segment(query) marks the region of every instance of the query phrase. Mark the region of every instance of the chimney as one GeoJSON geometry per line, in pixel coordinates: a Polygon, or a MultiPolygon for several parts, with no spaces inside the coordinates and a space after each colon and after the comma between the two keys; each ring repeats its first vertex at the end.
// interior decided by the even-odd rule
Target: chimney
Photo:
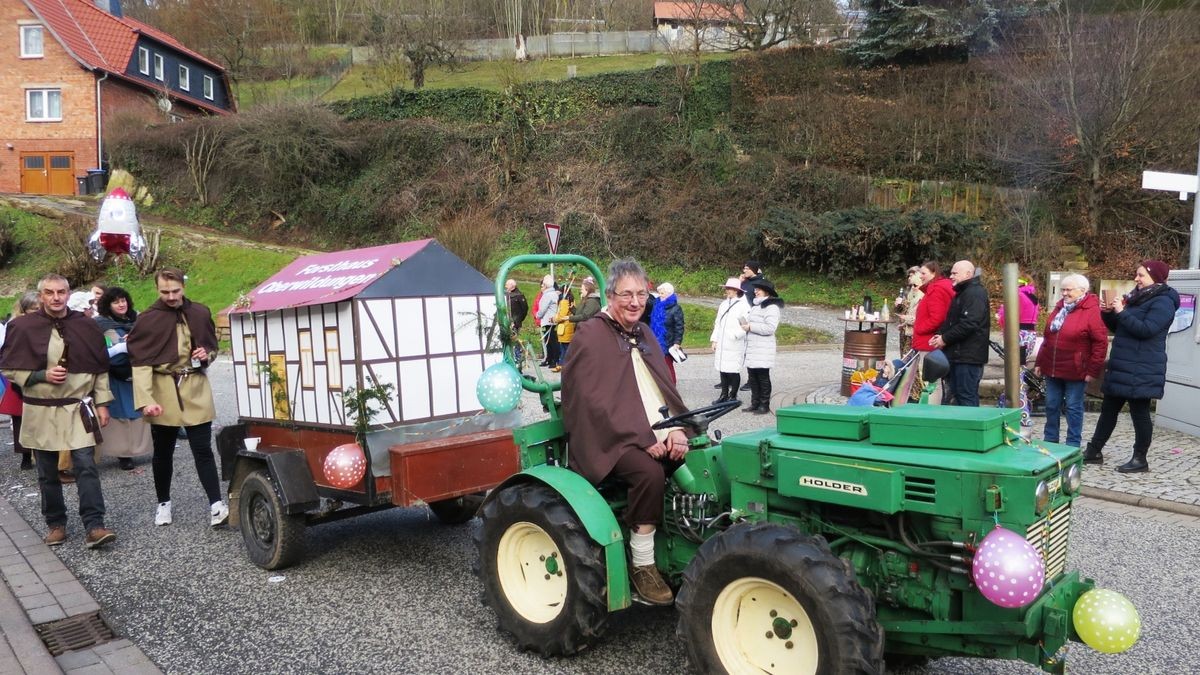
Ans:
{"type": "Polygon", "coordinates": [[[101,10],[109,13],[116,17],[123,17],[120,0],[94,0],[94,3],[97,8],[101,10]]]}

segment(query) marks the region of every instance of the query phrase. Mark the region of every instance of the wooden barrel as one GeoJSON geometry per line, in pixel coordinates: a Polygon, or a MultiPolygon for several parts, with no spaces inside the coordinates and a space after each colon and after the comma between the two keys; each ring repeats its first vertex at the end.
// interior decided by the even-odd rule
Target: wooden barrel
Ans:
{"type": "Polygon", "coordinates": [[[887,332],[885,325],[868,330],[847,330],[844,335],[844,343],[841,386],[840,394],[844,396],[851,396],[851,376],[854,371],[873,368],[881,372],[885,361],[887,332]]]}

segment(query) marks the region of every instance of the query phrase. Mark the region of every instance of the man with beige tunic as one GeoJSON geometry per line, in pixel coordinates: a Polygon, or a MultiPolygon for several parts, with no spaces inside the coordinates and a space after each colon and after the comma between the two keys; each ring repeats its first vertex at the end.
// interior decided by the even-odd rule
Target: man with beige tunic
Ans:
{"type": "Polygon", "coordinates": [[[24,409],[20,443],[35,452],[42,509],[49,531],[43,541],[50,546],[60,545],[67,540],[67,516],[58,466],[60,452],[69,452],[74,462],[79,499],[79,514],[86,530],[85,543],[86,548],[97,548],[115,540],[116,534],[104,526],[105,507],[94,456],[94,447],[100,438],[100,428],[108,423],[107,404],[112,400],[108,380],[108,358],[103,336],[95,322],[67,306],[70,290],[68,280],[52,273],[37,284],[42,309],[13,319],[8,325],[6,340],[0,356],[0,371],[23,389],[24,409]]]}
{"type": "Polygon", "coordinates": [[[154,275],[159,299],[139,315],[126,340],[133,372],[134,407],[140,410],[150,424],[154,449],[152,467],[158,502],[155,519],[156,525],[170,525],[174,520],[170,493],[176,440],[180,428],[185,429],[200,481],[210,504],[210,525],[216,527],[228,521],[228,507],[221,497],[220,485],[211,445],[211,426],[216,407],[205,371],[217,354],[217,339],[210,309],[184,296],[185,275],[178,269],[166,268],[154,275]]]}

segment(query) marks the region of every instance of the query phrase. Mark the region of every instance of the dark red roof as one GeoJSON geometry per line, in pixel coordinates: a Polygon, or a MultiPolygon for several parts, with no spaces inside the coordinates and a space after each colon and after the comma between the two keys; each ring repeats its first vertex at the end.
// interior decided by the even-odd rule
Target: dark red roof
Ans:
{"type": "MultiPolygon", "coordinates": [[[[104,71],[145,87],[157,89],[154,85],[125,75],[140,34],[199,61],[224,74],[224,67],[187,48],[170,35],[132,18],[117,17],[96,7],[90,0],[23,0],[29,9],[44,22],[49,30],[70,54],[86,68],[104,71]]],[[[204,109],[220,113],[229,112],[211,103],[171,90],[168,95],[204,109]]]]}

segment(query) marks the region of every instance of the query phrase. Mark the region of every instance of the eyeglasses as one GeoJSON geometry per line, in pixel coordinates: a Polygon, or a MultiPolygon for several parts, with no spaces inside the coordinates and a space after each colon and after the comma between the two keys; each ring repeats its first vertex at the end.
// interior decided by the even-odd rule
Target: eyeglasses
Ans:
{"type": "Polygon", "coordinates": [[[636,292],[628,291],[618,293],[614,293],[615,297],[619,299],[623,302],[630,302],[635,298],[640,301],[644,301],[648,299],[649,295],[648,291],[640,291],[636,292]]]}
{"type": "Polygon", "coordinates": [[[1061,293],[1072,293],[1080,290],[1080,289],[1072,287],[1065,287],[1061,288],[1061,293]]]}

